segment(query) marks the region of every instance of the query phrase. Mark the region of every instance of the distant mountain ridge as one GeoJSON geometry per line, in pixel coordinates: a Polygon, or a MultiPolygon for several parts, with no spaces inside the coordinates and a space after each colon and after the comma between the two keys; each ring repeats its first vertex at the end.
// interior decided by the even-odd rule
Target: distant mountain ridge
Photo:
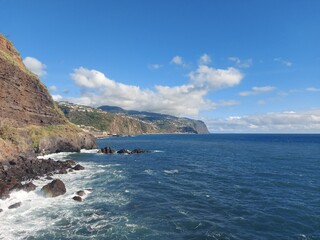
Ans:
{"type": "Polygon", "coordinates": [[[187,133],[202,134],[209,133],[207,127],[202,121],[185,118],[181,118],[164,114],[132,110],[126,110],[116,106],[103,106],[96,108],[89,107],[66,102],[58,102],[59,107],[67,118],[72,122],[88,130],[96,136],[102,135],[98,131],[103,132],[108,135],[128,135],[150,133],[187,133]]]}
{"type": "Polygon", "coordinates": [[[178,117],[166,114],[157,113],[144,111],[130,110],[126,110],[116,106],[110,106],[105,105],[97,108],[104,111],[122,114],[125,114],[143,121],[149,122],[155,124],[159,129],[164,131],[168,130],[168,133],[172,133],[172,131],[179,133],[191,133],[204,134],[209,133],[207,127],[203,121],[185,118],[178,117]],[[174,125],[178,126],[175,129],[174,125]]]}

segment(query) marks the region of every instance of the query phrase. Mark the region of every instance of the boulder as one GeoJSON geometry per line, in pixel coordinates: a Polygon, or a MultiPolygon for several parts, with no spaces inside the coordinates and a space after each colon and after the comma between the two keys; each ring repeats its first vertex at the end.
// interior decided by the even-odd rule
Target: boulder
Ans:
{"type": "Polygon", "coordinates": [[[30,182],[28,183],[27,183],[23,185],[22,186],[21,190],[23,190],[27,192],[34,191],[35,190],[37,186],[31,182],[30,182]]]}
{"type": "Polygon", "coordinates": [[[61,195],[62,195],[67,192],[66,191],[65,185],[61,180],[57,179],[55,179],[50,183],[41,188],[41,192],[43,192],[44,196],[47,197],[55,197],[61,195]]]}
{"type": "Polygon", "coordinates": [[[0,199],[5,199],[10,197],[9,190],[9,186],[4,182],[0,180],[0,199]]]}
{"type": "Polygon", "coordinates": [[[113,149],[109,147],[104,147],[106,148],[102,148],[101,151],[102,153],[107,154],[111,154],[115,153],[115,149],[114,151],[113,149]]]}
{"type": "Polygon", "coordinates": [[[116,152],[119,154],[129,154],[132,153],[128,150],[126,149],[122,149],[116,152]]]}
{"type": "Polygon", "coordinates": [[[78,164],[74,167],[72,168],[77,171],[80,170],[84,170],[85,169],[82,165],[78,164]]]}
{"type": "Polygon", "coordinates": [[[137,154],[144,153],[147,151],[140,149],[135,149],[130,153],[133,154],[137,154]]]}
{"type": "Polygon", "coordinates": [[[23,185],[22,186],[21,190],[28,192],[30,192],[36,190],[37,186],[32,183],[33,182],[29,182],[23,185]]]}
{"type": "Polygon", "coordinates": [[[0,214],[3,210],[4,209],[0,209],[0,214]]]}
{"type": "Polygon", "coordinates": [[[10,160],[9,163],[11,165],[16,165],[17,164],[14,160],[10,160]]]}
{"type": "Polygon", "coordinates": [[[21,202],[16,202],[18,203],[13,204],[8,207],[8,209],[12,209],[17,208],[21,206],[21,202]]]}
{"type": "Polygon", "coordinates": [[[74,195],[73,200],[80,202],[82,202],[82,198],[79,196],[75,196],[74,195]]]}
{"type": "Polygon", "coordinates": [[[75,193],[79,196],[84,196],[85,194],[86,193],[82,190],[78,191],[75,193]]]}

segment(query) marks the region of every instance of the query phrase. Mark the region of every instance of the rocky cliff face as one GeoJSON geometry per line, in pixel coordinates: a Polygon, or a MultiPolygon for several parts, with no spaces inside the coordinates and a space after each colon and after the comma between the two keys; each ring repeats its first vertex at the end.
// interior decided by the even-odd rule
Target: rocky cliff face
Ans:
{"type": "Polygon", "coordinates": [[[173,116],[149,112],[127,111],[118,107],[102,107],[98,109],[86,106],[78,105],[66,102],[59,102],[58,105],[67,118],[72,122],[85,128],[93,127],[96,130],[102,131],[110,134],[125,135],[130,135],[148,133],[200,133],[202,134],[209,133],[205,123],[201,121],[185,118],[180,118],[173,116]]]}
{"type": "Polygon", "coordinates": [[[7,41],[4,37],[0,35],[0,116],[0,120],[8,122],[15,126],[38,125],[65,124],[67,120],[61,116],[55,109],[53,100],[47,90],[36,76],[26,69],[19,54],[15,49],[11,42],[7,41]]]}
{"type": "Polygon", "coordinates": [[[70,150],[78,150],[81,148],[92,148],[95,144],[94,138],[72,125],[57,108],[46,88],[41,82],[38,77],[26,69],[18,52],[14,47],[12,43],[5,38],[0,33],[0,160],[15,157],[20,154],[26,154],[30,155],[33,152],[54,152],[70,150]]]}

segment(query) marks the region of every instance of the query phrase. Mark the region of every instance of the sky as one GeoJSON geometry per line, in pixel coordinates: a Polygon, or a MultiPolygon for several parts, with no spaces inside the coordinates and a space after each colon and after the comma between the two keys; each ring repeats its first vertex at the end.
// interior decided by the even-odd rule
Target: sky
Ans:
{"type": "Polygon", "coordinates": [[[203,120],[211,132],[236,133],[320,133],[320,1],[316,0],[157,0],[67,0],[46,1],[40,0],[0,0],[0,32],[12,41],[20,53],[26,66],[40,77],[47,87],[55,100],[62,100],[95,107],[103,105],[118,106],[127,109],[150,111],[194,118],[203,120]]]}

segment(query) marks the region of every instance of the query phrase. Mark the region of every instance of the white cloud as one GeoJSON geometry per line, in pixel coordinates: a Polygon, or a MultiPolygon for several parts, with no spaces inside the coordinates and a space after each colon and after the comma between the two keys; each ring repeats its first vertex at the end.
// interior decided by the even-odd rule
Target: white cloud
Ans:
{"type": "Polygon", "coordinates": [[[306,88],[306,91],[313,92],[320,92],[320,88],[308,87],[310,88],[306,88]]]}
{"type": "Polygon", "coordinates": [[[226,118],[216,119],[212,119],[206,120],[208,127],[211,132],[231,132],[235,133],[242,132],[258,132],[291,133],[295,132],[298,133],[320,133],[320,109],[313,110],[297,112],[291,111],[262,114],[260,115],[240,116],[231,116],[226,118]]]}
{"type": "Polygon", "coordinates": [[[150,64],[148,65],[149,69],[154,70],[160,69],[162,66],[161,64],[150,64]]]}
{"type": "Polygon", "coordinates": [[[84,88],[83,93],[81,97],[72,99],[74,102],[86,105],[98,106],[103,105],[114,105],[122,107],[126,109],[134,109],[151,111],[176,115],[197,115],[200,109],[209,109],[214,107],[213,103],[204,99],[204,97],[208,92],[204,89],[198,88],[191,84],[173,87],[163,86],[155,86],[155,90],[144,89],[144,90],[137,86],[122,84],[108,78],[101,72],[80,67],[71,74],[71,78],[80,86],[84,88]],[[95,89],[95,91],[86,91],[86,89],[95,89]]]}
{"type": "Polygon", "coordinates": [[[200,57],[199,61],[199,65],[207,65],[211,63],[211,59],[209,55],[208,54],[204,54],[200,57]]]}
{"type": "Polygon", "coordinates": [[[226,87],[231,87],[239,84],[243,77],[243,75],[240,71],[235,68],[231,67],[227,69],[219,69],[211,68],[207,66],[203,65],[200,65],[196,71],[192,71],[189,75],[190,78],[195,85],[203,87],[206,87],[212,90],[213,90],[226,87]]]}
{"type": "Polygon", "coordinates": [[[236,57],[229,57],[228,59],[233,62],[234,62],[237,67],[244,68],[249,68],[252,64],[253,63],[252,59],[240,60],[240,58],[236,57]]]}
{"type": "Polygon", "coordinates": [[[41,62],[37,59],[32,57],[27,57],[23,59],[23,61],[26,67],[32,72],[40,77],[44,76],[48,73],[44,70],[46,69],[46,65],[41,62]]]}
{"type": "Polygon", "coordinates": [[[53,85],[49,87],[49,90],[53,91],[57,91],[57,87],[54,85],[53,85]]]}
{"type": "Polygon", "coordinates": [[[287,67],[291,67],[293,64],[293,63],[287,60],[280,58],[274,58],[274,61],[278,62],[287,67]]]}
{"type": "Polygon", "coordinates": [[[208,77],[202,81],[198,72],[192,74],[193,78],[191,83],[173,87],[157,85],[152,90],[148,89],[142,89],[137,86],[123,84],[110,79],[101,72],[80,67],[71,74],[71,77],[78,86],[82,87],[82,94],[80,98],[73,98],[67,100],[80,104],[93,106],[110,105],[120,106],[125,109],[132,109],[150,111],[175,115],[186,116],[194,116],[198,115],[199,111],[204,110],[213,109],[218,106],[229,106],[237,104],[235,101],[229,101],[214,103],[205,98],[211,88],[215,88],[232,86],[240,82],[242,76],[240,72],[235,69],[209,69],[208,77]]]}
{"type": "Polygon", "coordinates": [[[56,95],[52,95],[53,100],[55,101],[59,101],[63,99],[63,97],[61,95],[57,94],[56,95]]]}
{"type": "Polygon", "coordinates": [[[184,66],[185,65],[182,57],[180,56],[174,56],[171,61],[170,63],[173,64],[180,65],[184,66]]]}
{"type": "Polygon", "coordinates": [[[227,100],[220,100],[217,105],[220,106],[232,106],[239,105],[240,103],[239,101],[231,100],[225,101],[227,100]]]}
{"type": "Polygon", "coordinates": [[[239,94],[240,96],[244,96],[257,95],[263,93],[274,91],[276,88],[272,86],[264,86],[262,87],[252,87],[252,90],[250,91],[240,92],[239,94]]]}

